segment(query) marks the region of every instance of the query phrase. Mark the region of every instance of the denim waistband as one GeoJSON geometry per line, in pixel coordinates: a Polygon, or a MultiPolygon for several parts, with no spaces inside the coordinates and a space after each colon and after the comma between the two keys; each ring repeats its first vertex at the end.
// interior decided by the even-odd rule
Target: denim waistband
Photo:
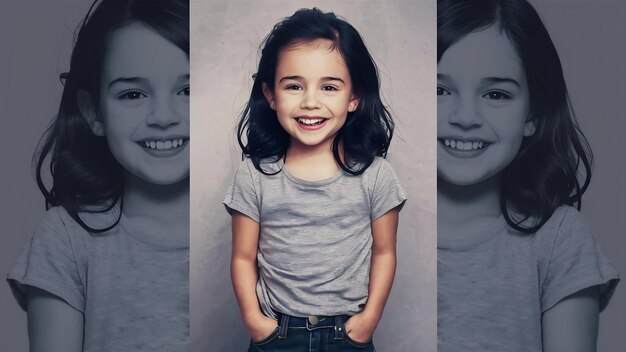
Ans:
{"type": "Polygon", "coordinates": [[[319,316],[313,315],[305,318],[303,317],[298,317],[290,316],[276,311],[278,318],[278,338],[286,338],[287,334],[287,329],[292,328],[296,328],[305,329],[309,331],[313,331],[318,329],[331,328],[334,330],[335,338],[339,340],[343,339],[343,326],[346,320],[347,320],[351,317],[347,315],[327,316],[319,316]]]}

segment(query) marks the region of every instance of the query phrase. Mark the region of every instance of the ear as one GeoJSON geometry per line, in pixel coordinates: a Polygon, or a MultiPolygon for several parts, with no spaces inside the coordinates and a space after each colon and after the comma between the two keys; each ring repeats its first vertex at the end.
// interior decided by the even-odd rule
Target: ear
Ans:
{"type": "Polygon", "coordinates": [[[348,112],[352,112],[356,111],[357,108],[360,100],[357,96],[353,95],[352,94],[348,107],[348,112]]]}
{"type": "Polygon", "coordinates": [[[265,97],[268,102],[269,103],[272,110],[276,110],[276,106],[272,91],[267,84],[268,83],[263,82],[262,85],[262,90],[265,97]]]}
{"type": "Polygon", "coordinates": [[[90,94],[84,90],[79,90],[77,96],[77,103],[79,110],[81,114],[88,124],[95,135],[101,137],[105,135],[104,130],[104,125],[102,119],[98,115],[95,108],[90,94]]]}
{"type": "Polygon", "coordinates": [[[524,130],[524,137],[529,137],[533,136],[536,131],[536,123],[534,118],[529,117],[525,123],[524,130]]]}

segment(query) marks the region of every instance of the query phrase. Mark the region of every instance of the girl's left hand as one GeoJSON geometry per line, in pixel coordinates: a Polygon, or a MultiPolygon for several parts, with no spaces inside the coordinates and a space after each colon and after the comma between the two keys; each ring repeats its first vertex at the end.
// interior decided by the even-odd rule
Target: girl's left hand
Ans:
{"type": "Polygon", "coordinates": [[[377,326],[379,319],[376,317],[367,313],[366,310],[351,317],[344,323],[345,333],[349,335],[350,339],[360,343],[365,343],[369,342],[372,338],[375,330],[377,326]]]}

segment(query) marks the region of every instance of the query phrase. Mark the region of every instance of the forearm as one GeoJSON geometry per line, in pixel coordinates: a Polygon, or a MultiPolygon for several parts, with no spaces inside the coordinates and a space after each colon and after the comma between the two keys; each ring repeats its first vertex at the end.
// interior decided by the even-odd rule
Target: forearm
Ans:
{"type": "Polygon", "coordinates": [[[233,257],[231,261],[231,274],[232,282],[236,298],[238,302],[244,322],[248,325],[251,320],[255,320],[262,315],[256,293],[256,285],[258,277],[256,261],[250,261],[249,259],[233,257]]]}
{"type": "Polygon", "coordinates": [[[381,318],[384,308],[391,290],[395,275],[397,259],[396,258],[395,247],[394,250],[378,253],[373,250],[371,263],[369,289],[368,293],[369,297],[363,312],[374,317],[378,320],[381,318]]]}
{"type": "Polygon", "coordinates": [[[260,229],[260,225],[250,218],[238,212],[234,212],[232,218],[232,236],[231,277],[234,290],[241,312],[244,322],[248,328],[263,315],[260,309],[256,292],[256,286],[258,278],[257,265],[257,259],[258,241],[260,229]]]}
{"type": "Polygon", "coordinates": [[[396,256],[396,237],[399,215],[397,210],[393,209],[372,222],[373,243],[372,248],[368,300],[363,312],[379,320],[382,315],[383,310],[391,290],[395,275],[397,261],[396,256]]]}

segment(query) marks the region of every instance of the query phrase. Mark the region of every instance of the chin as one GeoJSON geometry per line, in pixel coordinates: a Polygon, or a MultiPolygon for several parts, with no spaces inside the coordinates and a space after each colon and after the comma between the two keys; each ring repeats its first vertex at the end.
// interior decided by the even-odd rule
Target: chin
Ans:
{"type": "Polygon", "coordinates": [[[438,170],[438,178],[449,184],[456,186],[470,186],[479,184],[493,177],[494,175],[471,173],[466,169],[462,171],[460,170],[448,170],[446,171],[438,170]]]}
{"type": "Polygon", "coordinates": [[[128,172],[128,174],[138,182],[156,186],[169,186],[178,184],[189,180],[189,172],[170,172],[173,170],[152,170],[149,172],[128,172]]]}

